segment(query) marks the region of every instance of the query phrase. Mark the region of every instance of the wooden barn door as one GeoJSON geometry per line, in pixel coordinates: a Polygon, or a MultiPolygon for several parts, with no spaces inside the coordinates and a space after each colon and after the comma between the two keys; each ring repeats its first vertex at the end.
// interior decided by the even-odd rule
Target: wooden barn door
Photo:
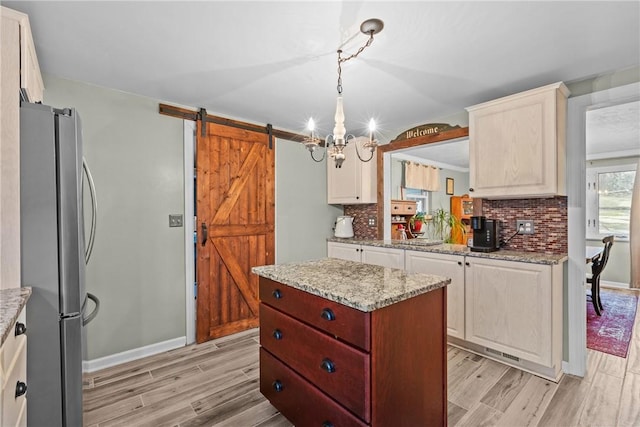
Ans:
{"type": "Polygon", "coordinates": [[[258,279],[250,270],[254,266],[274,263],[274,150],[270,149],[268,135],[236,128],[207,123],[206,136],[202,136],[201,129],[197,130],[196,166],[197,172],[196,178],[197,258],[197,279],[198,283],[196,341],[201,342],[258,326],[258,279]]]}

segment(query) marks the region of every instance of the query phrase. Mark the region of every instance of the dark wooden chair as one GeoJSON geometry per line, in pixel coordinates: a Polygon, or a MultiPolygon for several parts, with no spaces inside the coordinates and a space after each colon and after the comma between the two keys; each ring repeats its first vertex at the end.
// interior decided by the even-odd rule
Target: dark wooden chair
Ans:
{"type": "Polygon", "coordinates": [[[599,317],[604,309],[600,297],[600,278],[602,272],[606,266],[614,240],[614,236],[612,235],[606,237],[602,240],[604,244],[604,249],[600,257],[592,263],[591,270],[592,268],[592,273],[591,277],[587,278],[587,283],[591,283],[591,298],[595,312],[599,317]]]}

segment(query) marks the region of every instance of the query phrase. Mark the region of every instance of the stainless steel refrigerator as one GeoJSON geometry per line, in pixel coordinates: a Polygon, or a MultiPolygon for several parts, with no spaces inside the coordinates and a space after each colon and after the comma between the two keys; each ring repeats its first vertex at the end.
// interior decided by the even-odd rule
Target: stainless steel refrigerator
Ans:
{"type": "Polygon", "coordinates": [[[20,111],[21,261],[22,284],[34,288],[27,306],[27,353],[28,403],[27,421],[29,426],[64,426],[71,427],[82,426],[82,372],[83,326],[97,314],[99,300],[85,291],[85,267],[95,235],[95,209],[92,209],[89,248],[85,243],[83,189],[86,175],[90,188],[91,200],[95,201],[92,180],[83,167],[81,122],[75,109],[57,109],[40,104],[22,103],[20,111]],[[86,314],[90,306],[94,307],[92,313],[86,314]]]}

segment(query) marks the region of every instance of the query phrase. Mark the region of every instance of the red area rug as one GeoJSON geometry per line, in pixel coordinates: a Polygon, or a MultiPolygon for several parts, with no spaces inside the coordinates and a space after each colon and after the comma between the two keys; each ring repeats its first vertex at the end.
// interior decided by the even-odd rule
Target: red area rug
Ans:
{"type": "Polygon", "coordinates": [[[601,317],[596,315],[589,295],[587,303],[587,348],[625,358],[627,355],[636,314],[638,295],[619,292],[608,291],[601,289],[600,295],[604,310],[601,317]]]}

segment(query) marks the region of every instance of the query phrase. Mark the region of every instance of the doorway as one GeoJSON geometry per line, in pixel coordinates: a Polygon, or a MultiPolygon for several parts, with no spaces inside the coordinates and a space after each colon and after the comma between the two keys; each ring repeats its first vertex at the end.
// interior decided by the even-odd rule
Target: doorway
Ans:
{"type": "Polygon", "coordinates": [[[563,372],[583,377],[586,370],[586,309],[584,283],[586,272],[584,253],[586,234],[586,217],[585,213],[586,193],[586,147],[587,111],[604,106],[624,103],[640,99],[640,83],[632,84],[570,98],[568,102],[567,153],[568,236],[568,277],[566,295],[567,299],[566,310],[566,330],[565,355],[563,365],[563,372]]]}
{"type": "Polygon", "coordinates": [[[274,217],[274,151],[269,145],[267,134],[209,123],[205,137],[201,137],[195,122],[184,120],[184,130],[185,234],[186,344],[204,341],[257,326],[257,277],[251,274],[251,266],[274,263],[274,217]]]}

